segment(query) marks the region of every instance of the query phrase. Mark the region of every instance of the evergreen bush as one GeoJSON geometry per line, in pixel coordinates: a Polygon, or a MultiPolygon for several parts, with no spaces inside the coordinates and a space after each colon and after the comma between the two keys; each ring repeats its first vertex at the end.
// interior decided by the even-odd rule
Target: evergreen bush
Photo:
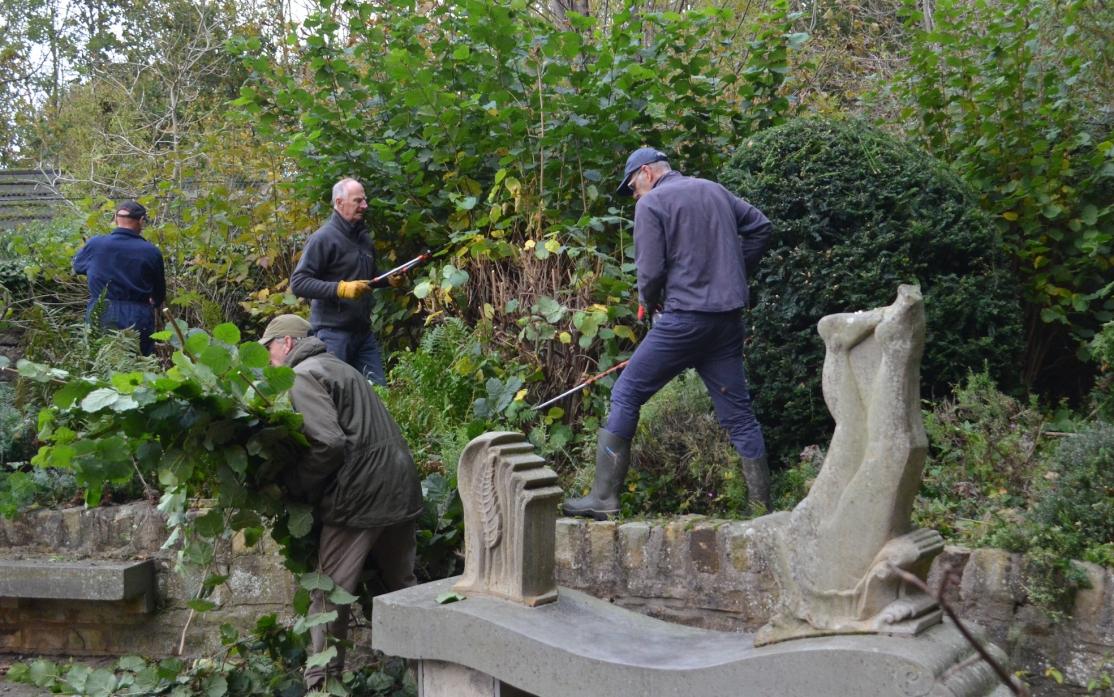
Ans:
{"type": "Polygon", "coordinates": [[[960,180],[934,159],[861,122],[799,118],[746,139],[723,170],[720,182],[761,209],[775,225],[771,247],[758,269],[751,270],[752,304],[747,356],[758,414],[775,457],[793,459],[803,445],[828,443],[832,425],[822,398],[820,376],[825,349],[814,327],[821,316],[890,304],[900,283],[919,283],[925,298],[927,342],[922,368],[923,395],[943,395],[970,371],[986,368],[998,384],[1014,385],[1021,340],[1019,293],[995,228],[960,180]]]}

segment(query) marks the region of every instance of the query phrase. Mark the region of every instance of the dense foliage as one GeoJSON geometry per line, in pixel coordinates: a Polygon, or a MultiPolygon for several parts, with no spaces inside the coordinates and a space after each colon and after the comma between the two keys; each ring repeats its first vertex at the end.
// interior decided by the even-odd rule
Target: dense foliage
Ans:
{"type": "Polygon", "coordinates": [[[781,457],[793,456],[802,446],[826,442],[831,422],[821,394],[820,372],[825,350],[814,328],[823,315],[889,305],[900,283],[917,283],[924,293],[927,329],[926,348],[921,371],[924,396],[943,395],[969,371],[987,367],[995,378],[1011,384],[1021,346],[1017,285],[1004,259],[995,227],[975,207],[969,191],[940,163],[861,122],[802,118],[745,139],[723,173],[723,182],[763,210],[776,227],[771,246],[759,268],[751,271],[754,296],[746,361],[769,446],[781,457]]]}
{"type": "Polygon", "coordinates": [[[972,3],[961,0],[935,1],[930,23],[915,3],[909,3],[909,67],[897,84],[915,140],[935,156],[950,163],[978,195],[979,204],[996,220],[1024,290],[1026,343],[1024,376],[1027,385],[1043,377],[1045,390],[1078,396],[1085,372],[1071,359],[1076,348],[1114,315],[1114,137],[1110,98],[1114,83],[1112,71],[1114,16],[1108,5],[1081,0],[1030,0],[972,3]]]}
{"type": "MultiPolygon", "coordinates": [[[[381,336],[396,336],[401,322],[420,309],[490,324],[489,340],[538,398],[628,354],[636,337],[628,323],[633,310],[629,225],[613,193],[619,164],[630,150],[650,140],[667,149],[692,173],[713,174],[732,141],[782,119],[789,105],[779,91],[787,74],[788,51],[808,38],[791,30],[787,4],[775,1],[748,43],[730,41],[740,28],[728,10],[706,7],[683,13],[649,11],[629,0],[605,22],[569,13],[566,24],[545,21],[520,0],[474,0],[426,5],[405,0],[331,4],[306,18],[296,67],[274,62],[267,41],[248,35],[230,42],[251,73],[236,103],[286,150],[299,169],[305,198],[320,201],[338,177],[351,174],[364,181],[370,194],[368,219],[386,265],[448,241],[451,250],[413,279],[413,295],[385,297],[374,319],[381,336]]],[[[578,397],[566,404],[569,419],[579,414],[578,397]]]]}

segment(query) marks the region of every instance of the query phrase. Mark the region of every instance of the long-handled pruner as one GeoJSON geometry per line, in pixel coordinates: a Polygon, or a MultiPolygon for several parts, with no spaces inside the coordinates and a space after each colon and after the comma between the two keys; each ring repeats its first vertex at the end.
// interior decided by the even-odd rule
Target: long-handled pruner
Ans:
{"type": "Polygon", "coordinates": [[[371,283],[377,283],[385,280],[397,274],[403,273],[432,258],[434,252],[427,249],[426,251],[414,258],[378,276],[371,279],[371,283]]]}
{"type": "Polygon", "coordinates": [[[531,408],[535,411],[541,409],[577,392],[582,389],[604,377],[623,368],[628,364],[630,359],[627,359],[598,374],[593,376],[574,387],[542,403],[531,408]]]}

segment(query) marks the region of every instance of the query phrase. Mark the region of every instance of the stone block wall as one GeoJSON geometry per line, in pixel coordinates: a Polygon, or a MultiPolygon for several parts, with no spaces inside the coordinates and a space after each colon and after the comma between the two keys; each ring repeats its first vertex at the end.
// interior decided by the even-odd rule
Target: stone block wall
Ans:
{"type": "MultiPolygon", "coordinates": [[[[756,631],[772,614],[778,591],[763,542],[762,521],[722,521],[694,515],[665,520],[616,523],[563,519],[557,520],[556,565],[559,583],[608,600],[620,606],[669,621],[725,631],[756,631]]],[[[37,511],[12,521],[0,519],[0,558],[100,559],[105,560],[154,559],[158,592],[156,613],[146,613],[141,601],[99,602],[0,598],[0,652],[167,656],[174,654],[191,611],[184,605],[195,588],[173,571],[173,555],[159,549],[167,536],[162,517],[152,505],[133,504],[89,510],[37,511]]],[[[1073,616],[1057,625],[1025,601],[1020,557],[1000,550],[948,547],[933,564],[929,585],[936,588],[950,568],[946,596],[964,619],[981,625],[993,641],[1009,653],[1012,669],[1025,671],[1038,696],[1058,697],[1080,693],[1090,678],[1114,673],[1114,571],[1084,563],[1092,587],[1077,594],[1073,616]],[[1067,683],[1062,687],[1042,677],[1049,666],[1061,671],[1067,683]]],[[[186,634],[186,653],[196,655],[216,648],[219,625],[227,622],[247,630],[263,614],[290,615],[294,586],[268,537],[253,549],[233,538],[220,556],[230,582],[213,596],[221,609],[193,616],[186,634]]],[[[357,648],[370,644],[366,628],[352,633],[357,648]]]]}
{"type": "Polygon", "coordinates": [[[0,651],[27,653],[86,655],[113,655],[138,654],[155,657],[175,655],[185,629],[185,653],[194,655],[215,649],[219,644],[219,626],[226,622],[248,630],[263,613],[289,615],[294,590],[292,575],[283,568],[281,557],[267,536],[251,549],[239,539],[230,540],[220,552],[220,572],[229,575],[227,588],[221,587],[209,598],[222,605],[219,611],[192,614],[186,603],[194,595],[199,579],[188,580],[173,571],[174,554],[160,549],[167,536],[163,515],[145,502],[87,510],[79,509],[33,511],[11,521],[0,519],[0,557],[8,559],[79,560],[154,560],[156,571],[157,595],[155,612],[148,612],[142,599],[123,601],[83,601],[18,598],[0,598],[0,651]]]}
{"type": "MultiPolygon", "coordinates": [[[[622,523],[559,519],[556,548],[558,583],[668,621],[721,630],[754,632],[771,617],[778,590],[759,531],[764,521],[727,521],[688,516],[663,521],[622,523]]],[[[1089,681],[1105,674],[1114,677],[1114,570],[1083,563],[1092,587],[1078,592],[1072,616],[1055,624],[1041,610],[1028,604],[1021,578],[1022,556],[997,549],[970,549],[950,546],[934,561],[928,585],[935,589],[947,577],[945,596],[963,620],[982,626],[989,638],[1008,653],[1013,671],[1023,670],[1036,695],[1052,697],[1081,694],[1089,681]],[[1058,685],[1044,675],[1051,666],[1064,675],[1065,685],[1058,685]]]]}

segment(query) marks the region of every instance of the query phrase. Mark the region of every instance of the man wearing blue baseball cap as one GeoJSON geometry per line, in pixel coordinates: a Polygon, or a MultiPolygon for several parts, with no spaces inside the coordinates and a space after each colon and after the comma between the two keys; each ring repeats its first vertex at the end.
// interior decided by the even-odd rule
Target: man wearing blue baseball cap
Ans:
{"type": "Polygon", "coordinates": [[[142,232],[148,220],[146,209],[134,200],[125,200],[116,206],[114,217],[115,227],[110,234],[93,237],[77,253],[71,261],[75,274],[86,276],[90,295],[86,310],[86,322],[93,320],[93,311],[103,296],[104,304],[100,319],[102,326],[121,329],[134,328],[140,335],[140,350],[144,356],[153,352],[153,342],[150,336],[154,330],[158,311],[165,299],[166,289],[163,257],[156,246],[142,237],[142,232]]]}
{"type": "Polygon", "coordinates": [[[750,499],[769,507],[769,475],[764,438],[753,411],[743,365],[743,310],[748,304],[748,275],[754,272],[768,244],[772,225],[760,211],[715,182],[685,175],[671,169],[665,152],[645,146],[634,151],[627,160],[618,194],[635,197],[634,241],[640,306],[661,311],[613,388],[608,421],[598,434],[595,482],[589,495],[565,502],[565,514],[605,519],[619,512],[618,492],[630,465],[630,448],[643,404],[674,377],[687,368],[695,368],[709,391],[718,419],[741,457],[750,499]]]}

